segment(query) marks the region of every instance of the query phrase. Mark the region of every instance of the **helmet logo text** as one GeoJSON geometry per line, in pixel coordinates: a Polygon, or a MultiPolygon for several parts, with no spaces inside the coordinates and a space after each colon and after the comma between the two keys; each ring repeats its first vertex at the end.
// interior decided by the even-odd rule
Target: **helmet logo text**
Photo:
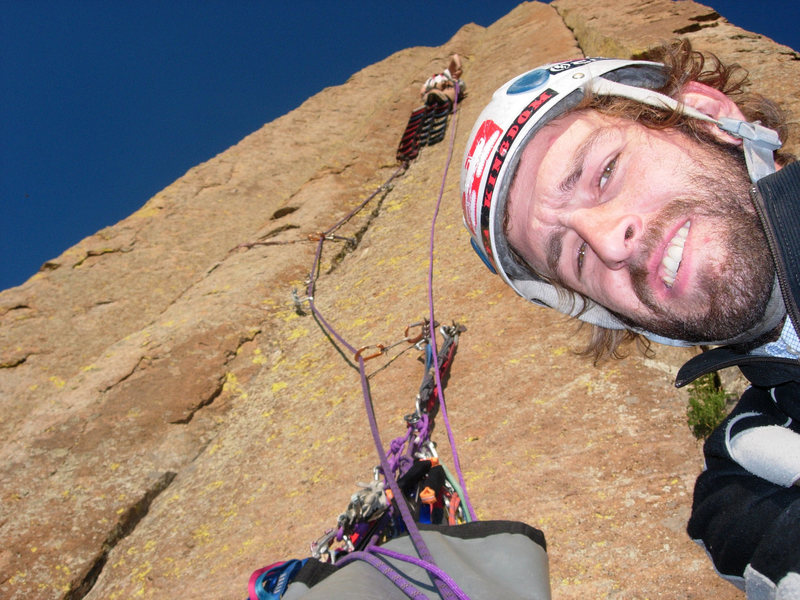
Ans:
{"type": "Polygon", "coordinates": [[[467,171],[466,180],[469,184],[462,197],[462,210],[467,217],[467,225],[474,235],[478,225],[478,197],[480,184],[490,156],[498,140],[502,134],[502,129],[493,120],[486,120],[481,125],[474,139],[463,168],[467,171]]]}
{"type": "Polygon", "coordinates": [[[549,66],[548,71],[553,74],[554,74],[578,67],[594,62],[601,59],[595,58],[585,58],[580,60],[569,61],[558,63],[549,66]]]}
{"type": "MultiPolygon", "coordinates": [[[[532,115],[558,94],[555,90],[546,89],[527,105],[516,118],[503,137],[491,163],[490,171],[487,175],[481,204],[480,225],[487,256],[494,261],[491,251],[490,236],[490,213],[494,189],[501,169],[506,159],[508,152],[522,128],[532,115]]],[[[474,180],[470,193],[477,193],[481,178],[474,180]]]]}

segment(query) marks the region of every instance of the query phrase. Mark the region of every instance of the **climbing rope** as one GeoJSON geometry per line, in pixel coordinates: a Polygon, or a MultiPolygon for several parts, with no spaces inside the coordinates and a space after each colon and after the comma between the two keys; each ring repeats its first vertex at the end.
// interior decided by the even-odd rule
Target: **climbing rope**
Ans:
{"type": "MultiPolygon", "coordinates": [[[[373,533],[378,533],[382,539],[389,539],[395,535],[382,533],[393,529],[403,531],[403,525],[382,518],[387,512],[391,513],[389,497],[394,495],[378,477],[382,474],[395,478],[406,499],[415,505],[421,522],[439,523],[443,520],[445,508],[448,522],[453,525],[471,520],[460,503],[459,484],[439,461],[431,436],[434,418],[439,406],[432,370],[432,346],[426,338],[427,330],[426,326],[418,336],[410,337],[406,328],[406,338],[410,341],[420,338],[416,345],[423,344],[426,356],[424,376],[415,400],[414,411],[405,416],[406,433],[392,440],[386,453],[390,470],[388,474],[376,467],[371,483],[358,483],[360,489],[352,495],[346,510],[339,517],[336,528],[329,531],[311,545],[312,556],[324,562],[336,563],[338,554],[364,549],[373,533]]],[[[465,329],[457,324],[440,328],[444,341],[439,352],[442,376],[446,376],[456,351],[458,338],[465,329]]]]}
{"type": "MultiPolygon", "coordinates": [[[[408,168],[408,159],[397,155],[402,162],[386,181],[349,213],[329,229],[316,235],[318,243],[303,299],[293,290],[295,309],[301,313],[304,303],[326,333],[349,351],[358,368],[366,413],[379,461],[373,482],[360,485],[361,489],[352,497],[347,509],[339,518],[336,529],[328,532],[312,545],[313,556],[330,555],[331,561],[340,566],[356,560],[365,561],[387,577],[410,598],[421,599],[428,598],[378,555],[384,556],[419,566],[429,573],[441,597],[450,600],[468,600],[467,596],[450,576],[438,567],[421,534],[399,482],[402,477],[415,468],[415,460],[430,462],[419,468],[432,469],[439,464],[430,436],[435,408],[441,410],[450,445],[456,478],[441,465],[445,475],[448,521],[454,525],[462,514],[464,522],[477,519],[466,493],[466,488],[448,415],[442,386],[442,367],[448,368],[456,346],[448,347],[463,329],[456,325],[441,330],[445,340],[441,365],[436,339],[437,324],[434,319],[433,280],[435,227],[455,144],[455,123],[459,89],[456,83],[456,98],[452,108],[454,119],[446,162],[430,230],[427,288],[429,316],[426,321],[408,326],[403,339],[391,345],[378,344],[357,348],[346,340],[325,318],[315,303],[315,291],[323,248],[326,241],[345,239],[333,235],[337,230],[359,212],[408,168]],[[415,412],[406,417],[407,433],[391,442],[388,454],[384,449],[377,423],[365,362],[382,355],[400,344],[407,344],[405,350],[426,343],[427,364],[432,365],[434,386],[423,381],[415,412]],[[409,556],[381,547],[381,530],[390,524],[392,507],[396,508],[418,557],[409,556]],[[330,549],[332,542],[345,539],[344,555],[337,559],[335,550],[330,549]],[[357,533],[360,541],[358,549],[346,533],[357,533]],[[434,399],[420,397],[427,384],[434,399]],[[418,335],[411,335],[410,330],[418,326],[422,332],[418,335]],[[378,480],[379,473],[383,475],[384,482],[378,480]]],[[[256,241],[236,248],[277,244],[280,242],[256,241]]],[[[427,497],[421,497],[420,502],[431,502],[430,490],[427,497]]],[[[264,577],[271,572],[262,570],[258,572],[264,577]]]]}
{"type": "Polygon", "coordinates": [[[475,520],[475,513],[466,494],[466,487],[461,470],[455,443],[443,395],[436,348],[435,334],[432,324],[434,320],[433,283],[434,255],[435,227],[444,193],[447,175],[451,163],[455,140],[458,98],[459,94],[459,86],[456,80],[455,85],[455,98],[453,106],[454,121],[451,131],[451,137],[439,192],[435,206],[430,232],[429,253],[428,287],[429,320],[431,340],[433,347],[434,374],[436,382],[436,388],[439,395],[442,413],[452,452],[454,467],[458,476],[460,485],[465,494],[463,498],[471,518],[475,520]]]}
{"type": "MultiPolygon", "coordinates": [[[[324,235],[319,241],[306,292],[310,310],[327,331],[352,353],[358,365],[365,407],[370,428],[379,458],[380,468],[395,500],[395,505],[401,514],[403,522],[419,558],[403,557],[407,561],[422,567],[432,575],[434,583],[444,599],[466,598],[464,592],[444,573],[438,568],[432,555],[424,541],[396,480],[392,475],[394,471],[385,452],[378,428],[362,350],[357,349],[346,341],[326,320],[316,306],[314,299],[315,284],[323,245],[325,241],[324,235]]],[[[458,459],[456,446],[448,416],[441,382],[436,345],[433,292],[433,278],[435,227],[444,192],[447,174],[452,160],[456,129],[455,124],[451,129],[450,144],[430,230],[428,280],[428,305],[429,309],[428,338],[432,348],[433,370],[439,402],[447,433],[464,503],[471,519],[475,521],[475,513],[466,494],[466,487],[458,459]]],[[[412,598],[424,598],[423,593],[409,591],[410,583],[404,580],[386,564],[373,556],[377,551],[376,539],[372,539],[364,552],[351,552],[341,559],[340,564],[346,564],[354,560],[364,560],[376,567],[412,598]]],[[[380,191],[381,187],[338,223],[323,234],[327,235],[333,232],[360,210],[380,191]]],[[[406,162],[391,175],[385,186],[408,167],[406,162]]],[[[456,115],[458,91],[456,86],[456,100],[452,112],[456,115]]]]}

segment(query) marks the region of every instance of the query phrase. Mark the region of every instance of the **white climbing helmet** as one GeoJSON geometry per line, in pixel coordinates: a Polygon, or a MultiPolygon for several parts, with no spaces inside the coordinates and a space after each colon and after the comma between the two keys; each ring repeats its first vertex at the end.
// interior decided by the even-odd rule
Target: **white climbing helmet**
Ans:
{"type": "MultiPolygon", "coordinates": [[[[654,90],[666,84],[665,68],[661,63],[619,59],[587,58],[545,65],[516,77],[498,89],[472,129],[465,153],[460,182],[464,222],[470,233],[472,246],[487,266],[524,298],[593,324],[612,329],[629,328],[603,306],[561,293],[552,285],[513,259],[504,233],[503,222],[510,187],[523,150],[543,126],[576,106],[588,91],[599,95],[620,96],[658,107],[680,110],[683,114],[715,124],[728,133],[743,139],[743,147],[750,176],[753,182],[774,171],[773,152],[781,146],[777,133],[758,124],[724,118],[719,121],[654,90]]],[[[776,284],[764,319],[758,328],[774,326],[786,313],[776,284]]],[[[692,345],[685,341],[665,338],[644,330],[636,330],[652,340],[672,345],[692,345]]],[[[752,338],[752,330],[734,339],[705,342],[712,344],[737,342],[752,338]]]]}

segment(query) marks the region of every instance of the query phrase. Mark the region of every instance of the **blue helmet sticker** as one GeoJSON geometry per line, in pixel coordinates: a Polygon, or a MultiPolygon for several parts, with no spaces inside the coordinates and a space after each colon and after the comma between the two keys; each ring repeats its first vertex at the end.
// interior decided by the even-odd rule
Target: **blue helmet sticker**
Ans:
{"type": "Polygon", "coordinates": [[[546,69],[536,69],[525,74],[518,78],[507,90],[507,94],[520,94],[541,86],[549,79],[550,75],[546,69]]]}

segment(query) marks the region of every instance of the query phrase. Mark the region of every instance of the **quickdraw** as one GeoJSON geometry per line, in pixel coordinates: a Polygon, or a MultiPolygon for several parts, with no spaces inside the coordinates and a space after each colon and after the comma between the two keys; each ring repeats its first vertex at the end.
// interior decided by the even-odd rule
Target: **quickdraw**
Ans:
{"type": "MultiPolygon", "coordinates": [[[[405,328],[404,335],[405,336],[403,341],[407,342],[411,344],[416,344],[426,338],[429,323],[426,319],[409,325],[405,328]],[[415,336],[411,336],[411,329],[419,327],[419,333],[415,336]]],[[[434,323],[434,327],[438,327],[438,323],[434,323]]]]}
{"type": "Polygon", "coordinates": [[[343,236],[339,236],[329,233],[327,234],[323,232],[314,232],[307,235],[308,241],[318,242],[323,240],[332,241],[343,241],[354,245],[356,241],[352,238],[347,237],[343,236]]]}
{"type": "MultiPolygon", "coordinates": [[[[427,331],[429,323],[426,319],[415,323],[411,324],[406,327],[404,333],[404,337],[398,341],[391,344],[374,344],[366,345],[360,348],[355,352],[354,358],[357,363],[359,358],[366,361],[382,356],[395,347],[406,343],[419,348],[419,344],[427,339],[427,331]],[[416,335],[411,335],[411,330],[418,327],[420,332],[416,335]],[[373,348],[376,349],[376,352],[369,354],[365,354],[365,351],[373,348]]],[[[439,326],[435,322],[434,327],[439,326]]]]}
{"type": "Polygon", "coordinates": [[[299,295],[296,289],[292,289],[292,297],[295,310],[296,313],[301,316],[305,316],[307,313],[303,309],[303,303],[313,301],[313,297],[309,296],[302,298],[299,295]]]}
{"type": "Polygon", "coordinates": [[[354,355],[355,360],[357,361],[360,359],[364,361],[370,360],[377,357],[383,355],[386,350],[386,346],[382,344],[376,344],[372,345],[368,345],[358,349],[354,355]],[[376,348],[377,352],[367,355],[362,354],[364,351],[371,348],[376,348]]]}
{"type": "MultiPolygon", "coordinates": [[[[432,345],[428,340],[427,320],[406,327],[404,342],[423,345],[426,356],[425,374],[415,401],[415,412],[405,415],[406,434],[392,441],[386,454],[391,471],[388,476],[395,479],[417,522],[454,525],[472,520],[462,504],[463,493],[457,481],[440,461],[430,434],[433,429],[433,416],[438,408],[438,397],[431,368],[432,345]],[[420,335],[410,335],[411,330],[420,327],[420,335]]],[[[313,558],[332,564],[352,552],[363,550],[371,538],[381,544],[407,529],[398,518],[394,494],[381,467],[377,465],[373,471],[373,480],[368,483],[357,483],[360,489],[353,494],[344,512],[339,515],[336,527],[327,531],[310,545],[313,558]]],[[[440,375],[445,381],[457,348],[458,338],[465,328],[454,323],[439,330],[443,338],[438,354],[440,375]]],[[[371,356],[362,356],[362,361],[378,356],[381,352],[371,356]]]]}

